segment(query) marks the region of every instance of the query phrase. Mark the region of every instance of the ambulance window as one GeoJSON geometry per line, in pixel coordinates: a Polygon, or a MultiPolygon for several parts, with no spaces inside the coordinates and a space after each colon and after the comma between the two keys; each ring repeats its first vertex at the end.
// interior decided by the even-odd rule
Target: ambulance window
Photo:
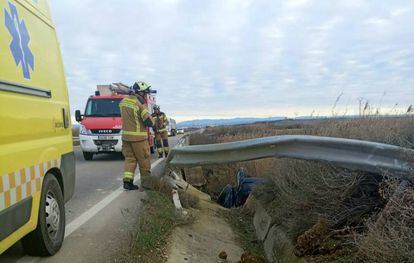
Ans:
{"type": "Polygon", "coordinates": [[[88,117],[119,117],[121,116],[119,106],[121,99],[90,99],[87,104],[85,112],[85,116],[88,117]]]}

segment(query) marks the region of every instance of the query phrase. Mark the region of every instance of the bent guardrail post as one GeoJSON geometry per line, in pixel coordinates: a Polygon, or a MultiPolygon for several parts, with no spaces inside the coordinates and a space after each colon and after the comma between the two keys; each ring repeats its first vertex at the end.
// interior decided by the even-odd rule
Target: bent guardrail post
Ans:
{"type": "Polygon", "coordinates": [[[358,170],[373,173],[389,172],[398,177],[408,180],[413,181],[410,173],[413,169],[413,162],[410,163],[409,159],[414,156],[414,150],[391,145],[366,141],[349,139],[327,137],[300,135],[284,135],[227,143],[190,146],[173,148],[167,159],[167,165],[175,167],[189,167],[229,163],[254,160],[273,157],[278,158],[289,158],[313,161],[320,161],[327,162],[335,166],[353,170],[358,170]]]}

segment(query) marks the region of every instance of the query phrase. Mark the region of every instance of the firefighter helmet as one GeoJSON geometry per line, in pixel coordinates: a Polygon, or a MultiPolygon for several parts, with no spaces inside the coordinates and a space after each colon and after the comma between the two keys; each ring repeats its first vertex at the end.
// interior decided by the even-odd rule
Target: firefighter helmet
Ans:
{"type": "Polygon", "coordinates": [[[138,81],[133,84],[133,87],[132,87],[135,92],[149,92],[150,90],[151,85],[150,87],[150,85],[143,81],[138,81]]]}

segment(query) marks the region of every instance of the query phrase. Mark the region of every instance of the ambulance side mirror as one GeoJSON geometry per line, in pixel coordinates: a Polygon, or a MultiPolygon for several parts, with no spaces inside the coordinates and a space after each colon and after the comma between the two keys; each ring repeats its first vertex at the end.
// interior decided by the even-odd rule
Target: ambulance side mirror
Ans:
{"type": "Polygon", "coordinates": [[[81,110],[76,110],[75,113],[75,118],[77,122],[81,122],[83,118],[82,119],[82,115],[80,111],[81,110]]]}

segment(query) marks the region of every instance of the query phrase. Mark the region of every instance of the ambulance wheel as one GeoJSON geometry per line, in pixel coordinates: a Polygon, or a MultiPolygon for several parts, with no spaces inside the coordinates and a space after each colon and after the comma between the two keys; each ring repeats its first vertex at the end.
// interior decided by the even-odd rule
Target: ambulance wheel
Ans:
{"type": "Polygon", "coordinates": [[[154,146],[150,146],[150,153],[152,154],[156,153],[155,152],[154,146]]]}
{"type": "Polygon", "coordinates": [[[43,181],[38,218],[37,228],[22,239],[22,242],[25,252],[32,256],[51,256],[58,252],[62,245],[65,233],[65,211],[63,195],[57,179],[52,174],[47,174],[43,181]]]}
{"type": "Polygon", "coordinates": [[[85,160],[92,160],[93,158],[93,153],[89,152],[83,152],[83,156],[85,160]]]}

